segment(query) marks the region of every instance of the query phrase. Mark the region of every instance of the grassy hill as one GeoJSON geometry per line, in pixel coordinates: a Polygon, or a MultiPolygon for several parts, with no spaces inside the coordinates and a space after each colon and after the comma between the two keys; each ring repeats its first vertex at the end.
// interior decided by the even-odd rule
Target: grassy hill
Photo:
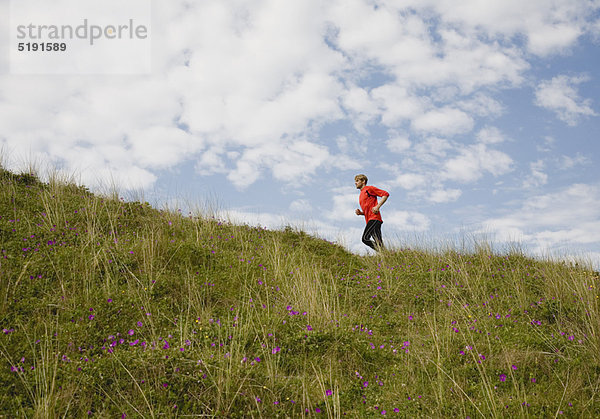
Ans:
{"type": "Polygon", "coordinates": [[[225,223],[208,217],[153,209],[148,204],[98,196],[72,184],[53,182],[45,185],[29,174],[18,175],[0,169],[0,389],[0,417],[149,417],[200,416],[217,417],[398,417],[600,416],[600,310],[598,274],[586,266],[528,258],[519,253],[494,254],[484,247],[471,254],[398,249],[367,258],[348,253],[345,248],[288,228],[282,232],[225,223]]]}

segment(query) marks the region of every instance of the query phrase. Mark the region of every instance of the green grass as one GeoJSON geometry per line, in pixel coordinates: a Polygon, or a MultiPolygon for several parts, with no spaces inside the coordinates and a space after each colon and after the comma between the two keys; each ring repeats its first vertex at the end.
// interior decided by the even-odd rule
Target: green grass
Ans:
{"type": "Polygon", "coordinates": [[[484,246],[471,253],[394,248],[380,255],[364,257],[349,253],[342,247],[289,228],[282,231],[225,223],[202,214],[183,215],[175,211],[158,211],[147,204],[93,195],[87,189],[55,180],[43,185],[35,176],[0,170],[0,361],[0,413],[12,417],[162,417],[183,416],[232,417],[501,417],[600,416],[600,320],[597,273],[585,265],[529,258],[517,251],[497,255],[484,246]]]}

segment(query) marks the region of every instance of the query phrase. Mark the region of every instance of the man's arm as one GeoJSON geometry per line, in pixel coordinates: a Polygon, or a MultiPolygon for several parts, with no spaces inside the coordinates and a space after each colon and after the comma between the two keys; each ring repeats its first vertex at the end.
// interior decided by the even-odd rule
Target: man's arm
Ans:
{"type": "Polygon", "coordinates": [[[359,215],[364,215],[364,212],[359,209],[356,209],[355,214],[361,216],[359,215]]]}
{"type": "Polygon", "coordinates": [[[372,208],[373,213],[377,214],[378,213],[380,208],[387,200],[389,196],[389,194],[384,196],[382,196],[377,205],[372,208]]]}

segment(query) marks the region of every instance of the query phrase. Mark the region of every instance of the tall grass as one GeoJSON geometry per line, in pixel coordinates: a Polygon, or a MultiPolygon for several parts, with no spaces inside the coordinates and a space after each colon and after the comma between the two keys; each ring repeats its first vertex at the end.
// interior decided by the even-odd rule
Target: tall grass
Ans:
{"type": "Polygon", "coordinates": [[[416,249],[400,248],[364,257],[290,227],[278,232],[220,221],[211,214],[160,211],[143,202],[126,202],[116,196],[99,196],[56,177],[43,184],[34,176],[0,171],[0,375],[0,413],[13,417],[149,417],[182,416],[233,417],[353,417],[384,416],[423,417],[586,416],[599,416],[600,362],[598,276],[587,264],[528,258],[517,247],[501,254],[485,244],[416,249]]]}

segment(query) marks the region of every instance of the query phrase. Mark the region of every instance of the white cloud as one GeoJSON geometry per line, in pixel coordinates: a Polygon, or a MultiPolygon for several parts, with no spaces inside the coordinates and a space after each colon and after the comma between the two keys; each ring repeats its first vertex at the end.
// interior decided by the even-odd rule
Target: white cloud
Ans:
{"type": "Polygon", "coordinates": [[[524,179],[523,184],[523,188],[536,188],[546,184],[548,180],[548,175],[544,172],[545,164],[543,160],[539,160],[530,164],[530,172],[529,176],[524,179]]]}
{"type": "Polygon", "coordinates": [[[357,159],[345,154],[341,154],[337,155],[330,155],[327,161],[323,161],[321,165],[328,174],[333,169],[337,169],[346,171],[351,169],[356,170],[360,169],[363,165],[363,163],[357,159]]]}
{"type": "Polygon", "coordinates": [[[349,192],[351,188],[342,188],[333,191],[334,194],[332,199],[333,209],[327,214],[327,218],[334,220],[356,221],[358,217],[355,213],[355,209],[359,208],[358,199],[359,191],[352,193],[349,192]]]}
{"type": "Polygon", "coordinates": [[[246,154],[246,152],[243,158],[237,161],[236,167],[234,170],[230,171],[227,177],[238,189],[242,189],[252,184],[260,178],[261,173],[261,169],[258,157],[255,152],[256,148],[251,151],[246,154]]]}
{"type": "Polygon", "coordinates": [[[590,116],[597,115],[591,106],[591,100],[580,98],[578,92],[574,86],[586,81],[587,77],[570,77],[561,75],[548,80],[542,81],[538,86],[536,90],[536,105],[543,107],[556,113],[559,119],[571,126],[575,126],[582,116],[590,116]]]}
{"type": "Polygon", "coordinates": [[[404,136],[395,136],[386,141],[386,145],[389,150],[394,153],[401,153],[410,148],[411,144],[410,140],[404,136]]]}
{"type": "Polygon", "coordinates": [[[551,152],[554,150],[556,143],[556,139],[551,136],[545,136],[542,144],[538,144],[536,147],[538,151],[546,153],[551,152]]]}
{"type": "Polygon", "coordinates": [[[349,113],[352,119],[354,127],[360,132],[364,134],[367,132],[366,127],[369,122],[373,122],[379,114],[379,110],[376,102],[372,98],[367,90],[356,86],[354,86],[349,88],[341,94],[341,100],[344,107],[349,113]]]}
{"type": "Polygon", "coordinates": [[[477,139],[482,143],[487,144],[496,144],[501,143],[505,141],[505,139],[503,135],[499,129],[495,127],[485,127],[479,131],[477,135],[477,139]]]}
{"type": "Polygon", "coordinates": [[[330,155],[326,147],[306,141],[296,141],[289,145],[280,156],[278,162],[273,165],[273,173],[276,179],[282,180],[288,182],[302,179],[308,175],[313,174],[315,170],[330,159],[330,155]]]}
{"type": "Polygon", "coordinates": [[[568,170],[578,166],[588,165],[592,163],[591,157],[578,153],[573,157],[564,155],[560,158],[558,167],[562,170],[568,170]]]}
{"type": "Polygon", "coordinates": [[[382,123],[388,126],[395,126],[400,125],[406,121],[417,117],[425,111],[427,100],[414,95],[409,92],[406,87],[392,84],[386,84],[371,90],[372,97],[377,102],[380,109],[382,123]]]}
{"type": "Polygon", "coordinates": [[[581,244],[600,243],[600,216],[597,209],[600,204],[600,186],[591,184],[574,184],[562,190],[544,195],[533,196],[526,200],[520,208],[505,216],[488,220],[483,223],[483,231],[495,233],[498,239],[503,241],[518,240],[535,245],[539,251],[543,251],[561,246],[567,247],[581,244]]]}
{"type": "Polygon", "coordinates": [[[343,154],[356,154],[361,155],[366,154],[368,150],[367,143],[361,139],[350,139],[345,136],[338,136],[335,141],[338,148],[343,154]]]}
{"type": "MultiPolygon", "coordinates": [[[[453,17],[444,8],[433,2],[409,1],[396,2],[392,1],[383,2],[376,8],[367,2],[359,0],[337,1],[332,8],[332,20],[338,29],[336,45],[359,63],[371,63],[382,66],[395,76],[399,82],[405,85],[428,86],[439,86],[447,84],[458,86],[465,92],[469,92],[478,87],[502,82],[517,83],[521,78],[519,74],[527,65],[515,49],[505,48],[498,44],[481,42],[476,36],[462,34],[452,29],[456,27],[453,17]],[[430,25],[432,14],[440,17],[440,26],[432,30],[430,25]],[[405,13],[408,9],[417,13],[405,13]]],[[[455,4],[451,4],[450,10],[458,8],[455,4]]]]}
{"type": "Polygon", "coordinates": [[[443,107],[445,108],[431,110],[421,115],[417,116],[413,119],[412,125],[414,129],[420,132],[437,134],[451,136],[471,131],[474,123],[473,119],[463,111],[449,107],[443,107]]]}
{"type": "Polygon", "coordinates": [[[302,180],[313,174],[315,170],[330,159],[330,154],[326,147],[301,139],[285,143],[266,144],[260,147],[246,149],[236,163],[236,168],[228,174],[228,179],[239,188],[243,188],[253,183],[258,179],[265,168],[270,168],[274,177],[279,180],[287,182],[302,180]]]}
{"type": "Polygon", "coordinates": [[[457,189],[452,189],[444,190],[440,189],[432,192],[429,198],[430,201],[436,203],[441,203],[454,202],[462,195],[462,191],[457,189]]]}
{"type": "Polygon", "coordinates": [[[522,80],[522,72],[529,67],[528,63],[522,58],[519,50],[515,47],[504,47],[497,43],[483,43],[478,37],[453,29],[441,29],[440,34],[444,43],[444,59],[438,64],[439,68],[433,67],[427,71],[439,74],[440,81],[455,84],[460,87],[463,93],[468,94],[483,86],[502,85],[519,85],[522,80]]]}
{"type": "Polygon", "coordinates": [[[385,224],[390,226],[397,230],[404,231],[416,231],[420,232],[428,230],[431,224],[430,219],[425,215],[417,212],[405,211],[389,211],[382,215],[385,224]]]}
{"type": "Polygon", "coordinates": [[[162,169],[174,166],[200,150],[202,146],[202,140],[194,137],[182,130],[174,127],[155,126],[144,129],[132,129],[131,134],[127,137],[131,145],[132,160],[136,162],[142,167],[162,169]]]}
{"type": "Polygon", "coordinates": [[[293,221],[282,214],[277,214],[261,212],[254,212],[239,210],[228,210],[224,211],[221,211],[215,216],[219,219],[226,220],[229,222],[236,224],[244,224],[252,226],[259,226],[271,229],[278,229],[284,226],[293,224],[293,221]]]}
{"type": "MultiPolygon", "coordinates": [[[[187,34],[178,49],[190,48],[192,52],[189,65],[175,68],[171,79],[182,98],[186,108],[181,118],[193,131],[217,134],[237,144],[254,145],[277,140],[282,136],[301,133],[312,119],[325,120],[342,116],[338,104],[341,87],[332,73],[343,65],[342,55],[328,47],[323,39],[326,23],[322,16],[322,3],[315,1],[284,5],[273,0],[246,5],[212,1],[185,14],[187,34]]],[[[173,32],[181,32],[179,21],[173,21],[173,32]]]]}
{"type": "Polygon", "coordinates": [[[64,166],[59,166],[63,172],[75,174],[83,184],[96,188],[106,187],[107,185],[127,189],[147,189],[158,179],[153,173],[136,165],[131,156],[121,153],[122,149],[120,145],[114,146],[107,145],[102,147],[88,148],[76,146],[62,152],[61,157],[65,164],[64,166]],[[115,152],[120,154],[115,156],[115,152]]]}
{"type": "Polygon", "coordinates": [[[350,142],[348,138],[344,136],[338,136],[335,141],[337,146],[340,151],[344,152],[348,152],[350,149],[350,142]]]}
{"type": "Polygon", "coordinates": [[[463,182],[472,182],[478,180],[487,172],[495,176],[499,176],[512,171],[513,161],[507,154],[500,151],[488,148],[485,144],[477,144],[465,147],[460,151],[460,155],[449,160],[444,164],[443,175],[445,179],[463,182]]]}
{"type": "Polygon", "coordinates": [[[297,212],[300,213],[307,213],[311,211],[312,211],[312,206],[308,200],[304,199],[299,199],[291,202],[289,207],[291,211],[297,212]]]}
{"type": "Polygon", "coordinates": [[[442,138],[434,137],[429,137],[415,145],[415,149],[417,157],[421,160],[433,163],[437,163],[440,158],[444,158],[447,154],[453,147],[448,140],[442,138]]]}
{"type": "Polygon", "coordinates": [[[413,173],[405,173],[398,176],[392,181],[392,185],[401,187],[404,189],[411,190],[422,187],[427,183],[427,177],[421,174],[413,173]]]}
{"type": "Polygon", "coordinates": [[[527,40],[527,46],[530,52],[543,56],[551,53],[563,51],[567,47],[573,44],[584,31],[585,26],[583,22],[592,18],[594,10],[598,10],[599,5],[582,0],[531,0],[524,2],[517,0],[467,0],[459,2],[451,0],[411,0],[401,2],[417,8],[429,7],[434,10],[441,16],[443,21],[455,24],[468,33],[472,32],[485,34],[503,40],[519,35],[525,36],[527,40]]]}
{"type": "Polygon", "coordinates": [[[504,106],[499,102],[491,97],[481,92],[479,92],[471,98],[458,102],[458,106],[465,112],[482,117],[489,117],[487,116],[497,117],[503,114],[504,110],[504,106]]]}
{"type": "Polygon", "coordinates": [[[227,173],[226,164],[222,157],[223,149],[218,147],[213,146],[209,149],[201,153],[197,162],[196,161],[195,169],[196,173],[200,175],[208,175],[218,173],[227,173]]]}
{"type": "Polygon", "coordinates": [[[533,52],[539,55],[547,55],[551,53],[563,51],[567,47],[573,44],[582,33],[582,29],[569,21],[568,23],[546,24],[529,33],[528,42],[529,40],[529,49],[533,52]]]}
{"type": "Polygon", "coordinates": [[[68,172],[77,172],[89,187],[99,186],[100,178],[110,173],[113,181],[132,188],[149,187],[157,177],[149,171],[174,165],[202,147],[202,139],[192,137],[177,127],[175,121],[181,108],[169,87],[147,77],[136,78],[118,77],[90,79],[86,77],[68,77],[55,76],[50,79],[39,77],[6,77],[0,77],[0,89],[3,93],[3,98],[0,102],[0,125],[9,149],[17,156],[25,156],[39,153],[50,163],[63,168],[68,172]]]}
{"type": "Polygon", "coordinates": [[[368,61],[370,57],[377,58],[379,63],[385,65],[394,64],[398,59],[410,62],[428,57],[432,53],[426,26],[419,17],[406,14],[402,16],[394,6],[374,8],[367,2],[359,0],[332,1],[331,18],[339,30],[336,40],[337,45],[342,49],[352,54],[353,59],[368,61]]]}

